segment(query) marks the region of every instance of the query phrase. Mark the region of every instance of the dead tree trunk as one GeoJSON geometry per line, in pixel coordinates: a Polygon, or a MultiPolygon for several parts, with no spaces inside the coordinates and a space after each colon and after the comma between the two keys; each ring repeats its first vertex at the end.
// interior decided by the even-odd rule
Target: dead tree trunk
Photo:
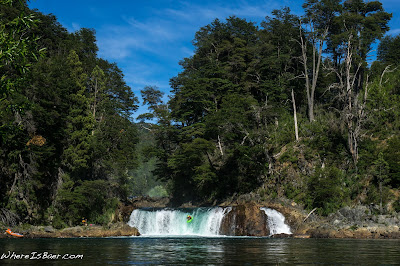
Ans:
{"type": "Polygon", "coordinates": [[[295,133],[296,141],[298,141],[299,140],[298,131],[297,114],[296,111],[296,107],[294,93],[293,89],[292,88],[291,92],[293,107],[294,124],[295,128],[295,133]]]}
{"type": "Polygon", "coordinates": [[[303,33],[302,24],[300,23],[299,29],[300,39],[299,43],[302,51],[301,60],[304,69],[303,76],[305,78],[305,82],[308,107],[308,115],[310,122],[315,121],[314,115],[314,111],[315,91],[317,84],[319,73],[321,66],[323,48],[328,31],[328,27],[325,28],[322,34],[318,34],[312,20],[308,23],[309,29],[309,40],[305,40],[305,34],[303,33]],[[307,46],[308,42],[312,44],[312,69],[310,69],[307,54],[307,46]]]}
{"type": "Polygon", "coordinates": [[[355,166],[357,165],[358,159],[358,145],[361,134],[363,124],[365,120],[366,116],[365,108],[368,95],[368,77],[366,78],[364,93],[361,99],[360,94],[361,91],[356,90],[356,82],[361,64],[358,64],[355,68],[353,65],[353,52],[354,48],[352,45],[352,35],[349,35],[346,45],[346,51],[344,64],[338,66],[329,68],[331,71],[335,73],[339,82],[331,87],[338,87],[340,92],[339,98],[342,100],[343,106],[341,113],[343,120],[346,123],[348,148],[353,160],[355,166]]]}

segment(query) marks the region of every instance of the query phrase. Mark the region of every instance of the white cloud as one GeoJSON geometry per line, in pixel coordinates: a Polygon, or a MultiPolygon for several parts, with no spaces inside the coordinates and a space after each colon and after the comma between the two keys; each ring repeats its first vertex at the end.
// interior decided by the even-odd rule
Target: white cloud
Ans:
{"type": "Polygon", "coordinates": [[[180,26],[178,22],[171,20],[156,18],[150,18],[145,21],[139,21],[132,17],[123,17],[125,24],[116,26],[114,25],[107,25],[97,30],[98,42],[100,50],[100,55],[113,60],[127,58],[132,54],[136,52],[144,52],[154,54],[161,56],[170,56],[164,52],[169,45],[175,45],[175,43],[186,38],[185,34],[184,25],[180,26]]]}
{"type": "Polygon", "coordinates": [[[184,47],[180,47],[182,48],[180,49],[183,55],[187,57],[189,57],[193,55],[194,55],[194,50],[192,49],[187,48],[189,47],[182,46],[184,47]]]}
{"type": "Polygon", "coordinates": [[[81,26],[77,23],[72,23],[72,27],[73,31],[77,31],[81,29],[81,26]]]}
{"type": "Polygon", "coordinates": [[[395,28],[397,29],[393,29],[387,32],[389,33],[386,34],[391,35],[396,35],[400,34],[400,28],[395,28]]]}
{"type": "Polygon", "coordinates": [[[218,4],[205,6],[203,5],[193,4],[186,2],[182,3],[181,7],[177,9],[168,9],[160,11],[167,15],[176,19],[180,19],[188,21],[197,21],[199,23],[209,23],[212,19],[218,18],[222,20],[230,16],[234,15],[240,17],[254,18],[261,19],[268,15],[273,9],[278,9],[282,7],[282,4],[278,1],[265,1],[264,3],[256,5],[247,3],[246,1],[240,1],[240,3],[236,5],[231,3],[232,8],[225,5],[218,4]]]}
{"type": "Polygon", "coordinates": [[[128,66],[124,69],[125,77],[125,81],[131,85],[134,91],[140,91],[145,86],[156,86],[163,91],[169,90],[169,81],[168,77],[169,67],[162,64],[158,64],[153,62],[142,62],[139,60],[134,62],[130,62],[128,66]],[[168,76],[164,79],[160,79],[161,75],[163,77],[168,76]]]}
{"type": "Polygon", "coordinates": [[[188,21],[194,19],[190,12],[188,12],[184,10],[179,10],[168,8],[164,10],[163,9],[164,14],[165,14],[174,19],[179,20],[179,19],[188,21]]]}
{"type": "Polygon", "coordinates": [[[99,49],[99,55],[112,60],[119,60],[127,58],[133,54],[138,51],[149,53],[158,53],[158,48],[151,44],[155,41],[147,35],[140,31],[136,30],[130,26],[115,26],[109,25],[102,28],[97,31],[97,37],[99,49]]]}
{"type": "Polygon", "coordinates": [[[129,25],[133,27],[132,31],[133,30],[137,29],[138,31],[150,40],[154,42],[165,41],[163,40],[171,41],[175,40],[179,35],[176,29],[176,25],[170,21],[158,19],[151,19],[145,22],[140,22],[132,18],[125,19],[129,25]]]}
{"type": "Polygon", "coordinates": [[[274,9],[282,7],[279,1],[266,1],[262,2],[257,5],[251,5],[245,1],[239,1],[238,3],[230,4],[230,8],[218,2],[207,6],[186,2],[182,2],[176,5],[177,8],[151,9],[152,15],[142,20],[127,16],[122,17],[125,24],[117,26],[109,25],[97,30],[98,42],[100,49],[100,55],[110,59],[122,59],[127,58],[136,51],[151,53],[161,56],[172,56],[172,48],[175,47],[177,51],[181,50],[185,57],[192,54],[189,48],[180,50],[179,46],[185,45],[189,47],[196,31],[201,27],[206,25],[216,18],[224,19],[232,15],[254,19],[260,21],[274,9]]]}
{"type": "Polygon", "coordinates": [[[274,9],[279,9],[284,5],[277,1],[262,0],[256,5],[251,5],[245,1],[238,0],[238,2],[230,3],[229,7],[218,1],[208,5],[193,4],[187,1],[174,5],[174,8],[156,8],[150,9],[150,14],[144,18],[135,17],[127,15],[121,17],[123,24],[115,25],[108,24],[96,29],[100,56],[109,60],[116,60],[123,69],[125,80],[132,88],[136,95],[140,97],[140,90],[147,85],[155,85],[168,96],[170,90],[169,79],[179,73],[180,69],[178,61],[193,54],[193,48],[191,44],[195,34],[201,27],[206,25],[216,18],[222,20],[233,15],[259,22],[274,9]]]}
{"type": "Polygon", "coordinates": [[[77,31],[81,29],[81,26],[77,23],[74,22],[70,24],[68,23],[63,23],[60,19],[60,23],[70,32],[74,32],[77,31]]]}
{"type": "Polygon", "coordinates": [[[105,57],[109,59],[116,60],[125,58],[130,56],[131,54],[131,47],[135,45],[135,41],[128,37],[129,38],[110,39],[112,38],[98,38],[99,54],[101,57],[105,57]]]}

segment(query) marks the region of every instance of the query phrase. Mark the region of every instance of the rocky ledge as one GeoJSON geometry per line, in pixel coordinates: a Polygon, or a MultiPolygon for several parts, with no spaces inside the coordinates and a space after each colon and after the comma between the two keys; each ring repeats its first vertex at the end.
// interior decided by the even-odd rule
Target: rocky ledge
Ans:
{"type": "MultiPolygon", "coordinates": [[[[137,229],[130,226],[124,223],[116,223],[107,228],[100,226],[95,225],[91,226],[81,226],[71,227],[59,230],[57,230],[50,226],[33,226],[26,230],[15,230],[15,231],[23,234],[25,238],[64,238],[87,237],[106,237],[129,236],[138,236],[140,235],[137,229]]],[[[14,237],[7,235],[5,233],[0,235],[3,237],[14,237]]]]}
{"type": "Polygon", "coordinates": [[[266,221],[264,213],[260,211],[260,207],[265,207],[277,210],[285,216],[285,222],[291,227],[292,235],[281,234],[272,236],[278,238],[288,237],[301,238],[346,238],[369,239],[400,239],[400,213],[395,213],[383,215],[376,214],[376,208],[364,206],[345,207],[332,214],[327,217],[323,217],[305,210],[293,202],[287,201],[265,201],[246,198],[243,197],[236,200],[224,203],[220,206],[232,206],[232,210],[224,219],[221,226],[223,234],[232,235],[267,236],[270,234],[266,221]]]}
{"type": "Polygon", "coordinates": [[[345,207],[332,214],[327,217],[316,219],[312,221],[303,223],[297,228],[296,233],[300,235],[303,234],[307,234],[314,238],[348,238],[371,239],[385,239],[389,238],[394,239],[400,239],[400,214],[397,213],[382,215],[373,214],[374,209],[366,206],[356,206],[354,207],[345,207]]]}

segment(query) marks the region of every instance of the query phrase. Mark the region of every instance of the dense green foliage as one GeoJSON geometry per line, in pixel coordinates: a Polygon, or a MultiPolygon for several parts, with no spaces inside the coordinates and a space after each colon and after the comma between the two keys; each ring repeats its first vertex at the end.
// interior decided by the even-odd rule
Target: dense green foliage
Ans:
{"type": "Polygon", "coordinates": [[[400,165],[400,101],[399,36],[385,36],[391,15],[385,11],[379,1],[306,0],[304,4],[305,15],[301,17],[292,14],[289,8],[274,11],[259,25],[237,17],[230,17],[223,21],[218,19],[200,29],[194,37],[194,55],[181,61],[182,71],[170,80],[172,93],[168,102],[163,101],[164,94],[155,87],[147,86],[140,92],[149,112],[139,116],[141,123],[133,124],[132,115],[137,108],[137,99],[124,81],[122,72],[116,65],[98,57],[94,30],[84,28],[70,34],[54,17],[28,8],[25,1],[1,0],[0,51],[1,90],[0,95],[0,222],[10,224],[19,222],[50,223],[57,227],[78,224],[83,216],[91,222],[103,224],[110,222],[117,204],[130,196],[147,195],[158,197],[170,194],[177,203],[192,201],[210,204],[239,194],[256,193],[265,198],[286,197],[326,215],[348,204],[374,204],[379,212],[388,211],[390,206],[399,211],[400,165]],[[378,60],[368,66],[367,60],[372,44],[382,38],[378,51],[378,60]]]}
{"type": "Polygon", "coordinates": [[[276,10],[258,26],[241,18],[230,17],[223,21],[217,19],[197,31],[193,43],[195,47],[194,55],[181,61],[182,72],[171,80],[172,96],[168,104],[162,102],[159,90],[148,87],[142,93],[152,112],[142,117],[159,119],[151,129],[156,139],[156,153],[159,159],[155,172],[168,181],[173,195],[178,202],[196,200],[211,203],[239,193],[257,192],[264,197],[288,197],[311,209],[316,207],[321,214],[328,214],[347,204],[359,203],[380,205],[390,200],[389,194],[399,188],[398,175],[399,96],[398,83],[399,71],[388,65],[397,63],[395,48],[399,37],[385,37],[378,51],[378,60],[370,70],[366,60],[372,44],[387,32],[391,14],[385,12],[380,2],[325,0],[307,0],[303,6],[305,10],[304,18],[293,15],[288,8],[276,10]],[[295,135],[296,125],[299,132],[299,140],[295,135]]]}
{"type": "Polygon", "coordinates": [[[154,150],[153,146],[155,142],[154,137],[148,130],[151,125],[144,123],[143,124],[139,123],[138,131],[138,135],[139,141],[136,146],[136,150],[135,151],[137,155],[138,166],[134,169],[129,172],[129,190],[132,196],[139,196],[141,195],[155,197],[155,198],[159,197],[168,196],[168,194],[162,181],[160,181],[154,173],[155,169],[156,169],[157,159],[154,154],[154,150]]]}
{"type": "Polygon", "coordinates": [[[0,208],[4,214],[2,217],[13,217],[11,223],[18,221],[36,223],[51,222],[58,227],[80,223],[81,217],[86,217],[91,222],[108,223],[119,199],[126,199],[128,192],[128,171],[137,167],[135,148],[137,141],[137,130],[131,119],[132,112],[136,110],[137,99],[123,80],[123,75],[116,65],[97,57],[96,39],[94,30],[82,29],[74,33],[69,33],[59,24],[54,16],[30,10],[24,1],[1,1],[1,91],[0,208]]]}

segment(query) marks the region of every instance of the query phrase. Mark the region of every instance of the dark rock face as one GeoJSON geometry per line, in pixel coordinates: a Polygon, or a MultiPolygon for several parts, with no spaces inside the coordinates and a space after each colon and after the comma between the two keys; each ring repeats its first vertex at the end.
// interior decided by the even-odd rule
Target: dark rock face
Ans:
{"type": "Polygon", "coordinates": [[[253,203],[249,203],[231,207],[232,209],[224,218],[221,225],[221,229],[220,233],[224,235],[237,236],[269,236],[269,230],[267,226],[267,217],[260,207],[253,203]]]}
{"type": "Polygon", "coordinates": [[[291,234],[279,233],[281,234],[277,234],[270,236],[273,238],[291,238],[294,236],[291,234]]]}
{"type": "Polygon", "coordinates": [[[155,208],[163,208],[167,207],[171,205],[170,199],[168,197],[158,198],[153,198],[146,196],[142,196],[140,197],[136,197],[132,199],[131,200],[131,205],[135,208],[144,208],[148,207],[155,208]]]}
{"type": "Polygon", "coordinates": [[[55,232],[55,229],[51,226],[48,226],[44,227],[44,229],[45,232],[51,233],[55,232]]]}
{"type": "Polygon", "coordinates": [[[131,198],[129,203],[121,204],[119,206],[116,210],[114,216],[113,222],[115,223],[119,222],[128,223],[129,221],[130,216],[133,210],[139,208],[164,208],[169,206],[170,204],[170,199],[166,197],[160,198],[153,198],[146,196],[141,196],[139,197],[131,198]]]}
{"type": "Polygon", "coordinates": [[[120,204],[117,210],[115,211],[114,220],[113,222],[121,222],[128,223],[130,215],[134,209],[134,206],[132,205],[128,205],[120,204]]]}

